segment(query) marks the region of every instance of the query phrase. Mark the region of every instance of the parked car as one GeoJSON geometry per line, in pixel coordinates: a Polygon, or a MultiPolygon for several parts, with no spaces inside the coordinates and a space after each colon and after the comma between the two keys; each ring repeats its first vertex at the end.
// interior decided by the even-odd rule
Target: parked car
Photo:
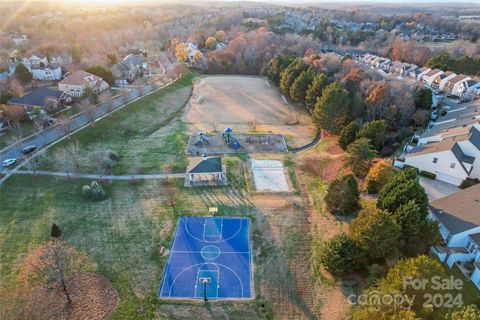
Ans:
{"type": "Polygon", "coordinates": [[[36,150],[37,148],[37,147],[33,145],[29,145],[31,146],[28,146],[22,149],[22,153],[26,155],[27,155],[36,150]]]}
{"type": "Polygon", "coordinates": [[[2,166],[5,167],[9,167],[13,165],[17,162],[17,159],[13,158],[8,158],[10,159],[7,159],[2,162],[2,166]]]}

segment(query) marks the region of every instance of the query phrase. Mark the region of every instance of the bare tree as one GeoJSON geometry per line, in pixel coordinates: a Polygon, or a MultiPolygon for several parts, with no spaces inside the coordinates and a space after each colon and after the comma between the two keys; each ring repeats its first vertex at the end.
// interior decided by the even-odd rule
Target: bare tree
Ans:
{"type": "Polygon", "coordinates": [[[43,154],[37,156],[32,158],[26,162],[26,167],[35,174],[38,169],[39,169],[43,162],[43,158],[44,160],[43,154]]]}
{"type": "Polygon", "coordinates": [[[106,106],[109,117],[113,116],[112,115],[113,107],[113,102],[110,95],[106,93],[102,93],[101,95],[100,93],[99,100],[100,104],[104,104],[106,106]]]}
{"type": "Polygon", "coordinates": [[[64,149],[74,167],[77,171],[80,169],[80,156],[81,148],[80,144],[78,140],[72,140],[67,143],[64,149]]]}
{"type": "Polygon", "coordinates": [[[62,169],[66,172],[67,176],[68,177],[69,177],[69,173],[72,167],[72,158],[66,148],[64,148],[59,152],[55,154],[55,159],[60,165],[62,169]]]}
{"type": "Polygon", "coordinates": [[[87,117],[88,121],[91,125],[92,126],[94,126],[95,121],[96,117],[95,114],[96,106],[92,104],[88,103],[87,99],[86,101],[85,99],[84,102],[80,103],[79,107],[82,113],[83,111],[86,117],[87,117]]]}
{"type": "Polygon", "coordinates": [[[68,136],[68,137],[70,140],[70,136],[67,135],[69,135],[72,130],[73,119],[72,121],[72,119],[67,117],[68,116],[62,116],[58,118],[61,124],[61,128],[64,134],[68,136]]]}
{"type": "Polygon", "coordinates": [[[122,104],[126,105],[128,103],[129,99],[129,91],[127,90],[122,90],[121,95],[122,100],[122,104]]]}
{"type": "Polygon", "coordinates": [[[143,96],[145,93],[145,89],[144,85],[141,84],[137,86],[137,91],[139,95],[139,96],[143,96]]]}
{"type": "Polygon", "coordinates": [[[19,128],[20,126],[20,122],[25,116],[25,110],[22,106],[14,105],[2,105],[2,107],[1,107],[3,115],[7,121],[9,121],[13,128],[19,128]]]}
{"type": "Polygon", "coordinates": [[[44,135],[45,132],[44,131],[45,121],[46,120],[41,117],[37,117],[33,120],[35,131],[42,135],[44,135]]]}
{"type": "Polygon", "coordinates": [[[44,279],[47,285],[58,284],[60,289],[64,294],[69,305],[72,303],[70,293],[67,286],[66,277],[72,267],[72,259],[71,254],[65,242],[62,238],[52,238],[39,258],[37,265],[34,265],[37,275],[44,279]]]}
{"type": "Polygon", "coordinates": [[[17,144],[18,143],[22,140],[23,136],[23,129],[20,124],[19,122],[17,125],[11,128],[12,135],[11,136],[9,139],[8,143],[11,145],[17,144]]]}
{"type": "Polygon", "coordinates": [[[249,128],[254,132],[256,132],[257,127],[258,125],[258,121],[255,119],[249,122],[248,123],[249,128]]]}

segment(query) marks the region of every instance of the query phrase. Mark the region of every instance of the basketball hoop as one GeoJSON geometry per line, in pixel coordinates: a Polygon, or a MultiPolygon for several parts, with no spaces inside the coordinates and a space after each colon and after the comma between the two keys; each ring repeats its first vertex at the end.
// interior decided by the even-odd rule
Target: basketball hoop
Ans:
{"type": "Polygon", "coordinates": [[[204,286],[204,300],[205,302],[208,301],[206,291],[207,283],[208,285],[211,281],[211,278],[209,277],[200,277],[199,279],[199,283],[202,283],[204,286]]]}

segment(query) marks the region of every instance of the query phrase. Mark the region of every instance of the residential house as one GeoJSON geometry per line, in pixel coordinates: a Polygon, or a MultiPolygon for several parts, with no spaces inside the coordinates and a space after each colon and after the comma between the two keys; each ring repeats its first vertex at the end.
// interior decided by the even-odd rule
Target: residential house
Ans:
{"type": "Polygon", "coordinates": [[[443,106],[442,111],[448,112],[445,114],[441,113],[439,117],[435,121],[431,121],[428,126],[427,131],[437,131],[456,127],[474,125],[472,124],[480,123],[480,107],[479,103],[475,101],[456,105],[457,106],[443,106]]]}
{"type": "Polygon", "coordinates": [[[31,113],[35,107],[39,107],[47,113],[58,111],[60,109],[66,104],[71,101],[71,97],[68,93],[60,91],[53,90],[45,87],[34,89],[21,97],[14,97],[7,102],[10,104],[23,106],[27,114],[31,113]]]}
{"type": "Polygon", "coordinates": [[[227,45],[226,44],[222,42],[218,42],[217,44],[216,42],[216,50],[223,50],[227,48],[227,45]]]}
{"type": "Polygon", "coordinates": [[[116,79],[116,84],[120,85],[124,85],[134,81],[136,77],[144,75],[149,75],[151,72],[150,64],[146,60],[143,54],[128,54],[123,60],[112,67],[112,72],[116,79]]]}
{"type": "Polygon", "coordinates": [[[470,127],[467,133],[450,136],[441,136],[439,141],[429,141],[423,144],[421,143],[414,147],[409,149],[404,155],[404,164],[417,168],[420,171],[424,171],[435,174],[437,180],[441,180],[454,185],[460,185],[462,181],[468,178],[480,178],[480,125],[477,124],[470,127]]]}
{"type": "Polygon", "coordinates": [[[415,75],[415,71],[419,69],[419,67],[418,66],[413,64],[414,65],[410,65],[410,68],[409,68],[405,70],[404,69],[404,73],[403,76],[412,78],[412,75],[415,75]]]}
{"type": "Polygon", "coordinates": [[[462,74],[460,74],[449,80],[447,82],[445,85],[444,90],[447,93],[453,95],[457,95],[459,86],[463,82],[471,79],[470,77],[462,74]]]}
{"type": "Polygon", "coordinates": [[[456,264],[463,274],[474,283],[476,287],[480,289],[480,184],[478,184],[458,192],[431,202],[429,208],[430,213],[429,215],[430,219],[438,222],[441,236],[443,240],[441,245],[432,247],[431,251],[443,262],[451,269],[456,264]]]}
{"type": "Polygon", "coordinates": [[[73,60],[71,55],[67,54],[62,54],[58,55],[54,55],[50,56],[49,61],[51,63],[53,63],[65,66],[66,65],[71,64],[73,60]]]}
{"type": "Polygon", "coordinates": [[[23,58],[22,62],[27,68],[36,67],[46,66],[48,64],[48,60],[46,55],[42,54],[43,53],[34,52],[28,57],[23,58]]]}
{"type": "Polygon", "coordinates": [[[202,54],[197,45],[193,43],[188,43],[187,45],[188,55],[187,60],[191,62],[192,61],[194,61],[198,59],[198,57],[202,57],[202,54]]]}
{"type": "Polygon", "coordinates": [[[28,39],[28,37],[26,35],[22,34],[11,34],[10,37],[12,41],[13,41],[16,46],[19,46],[25,43],[28,39]]]}
{"type": "Polygon", "coordinates": [[[50,63],[45,66],[41,67],[42,66],[34,67],[30,67],[30,70],[34,79],[37,80],[60,80],[62,77],[62,73],[61,68],[59,64],[50,63]]]}
{"type": "Polygon", "coordinates": [[[400,75],[400,73],[404,65],[405,64],[399,61],[394,61],[390,67],[390,72],[396,74],[400,75]]]}
{"type": "Polygon", "coordinates": [[[112,72],[115,77],[115,83],[118,85],[126,85],[129,83],[134,81],[136,75],[134,70],[128,67],[128,66],[121,63],[116,63],[111,69],[112,72]]]}
{"type": "Polygon", "coordinates": [[[427,67],[421,67],[423,68],[419,68],[415,70],[414,71],[414,72],[410,74],[410,77],[418,81],[419,81],[422,79],[423,75],[431,71],[431,69],[427,67]]]}
{"type": "Polygon", "coordinates": [[[477,93],[477,90],[480,89],[480,82],[479,82],[475,80],[469,80],[461,82],[458,86],[458,88],[455,95],[457,95],[461,100],[465,101],[474,99],[477,93]]]}
{"type": "Polygon", "coordinates": [[[59,90],[67,93],[74,97],[79,97],[83,95],[85,89],[88,88],[92,89],[94,92],[99,93],[103,91],[109,87],[108,83],[107,83],[101,78],[97,76],[82,70],[78,70],[68,75],[62,80],[58,84],[59,90]]]}
{"type": "Polygon", "coordinates": [[[390,72],[402,76],[406,76],[410,73],[409,72],[414,70],[418,67],[417,66],[406,63],[398,62],[400,61],[394,61],[390,67],[390,72]]]}
{"type": "Polygon", "coordinates": [[[451,79],[457,76],[455,73],[448,71],[447,72],[440,74],[435,78],[431,85],[432,89],[443,91],[447,82],[451,79]]]}
{"type": "Polygon", "coordinates": [[[438,69],[433,69],[423,75],[421,79],[424,84],[430,86],[431,86],[433,82],[439,75],[444,73],[442,70],[438,69]]]}
{"type": "Polygon", "coordinates": [[[209,157],[204,155],[201,157],[191,158],[190,163],[186,171],[185,186],[194,186],[217,185],[227,185],[226,166],[222,164],[221,157],[209,157]]]}

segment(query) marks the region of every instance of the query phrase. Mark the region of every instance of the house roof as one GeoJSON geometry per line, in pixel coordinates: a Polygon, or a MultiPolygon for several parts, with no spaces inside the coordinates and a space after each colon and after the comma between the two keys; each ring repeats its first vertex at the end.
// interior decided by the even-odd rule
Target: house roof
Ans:
{"type": "Polygon", "coordinates": [[[454,145],[451,150],[455,157],[457,159],[461,166],[463,168],[467,175],[471,172],[467,169],[464,164],[466,163],[472,165],[475,160],[475,157],[469,156],[464,153],[460,146],[456,143],[454,145]]]}
{"type": "Polygon", "coordinates": [[[207,173],[222,172],[222,166],[221,157],[201,157],[203,158],[198,158],[194,160],[187,170],[187,173],[207,173]]]}
{"type": "Polygon", "coordinates": [[[60,65],[55,63],[50,63],[45,66],[43,67],[31,67],[31,69],[35,69],[42,70],[46,69],[53,70],[60,68],[60,65]]]}
{"type": "Polygon", "coordinates": [[[478,82],[474,80],[467,80],[466,82],[468,86],[469,87],[470,87],[474,86],[478,84],[478,82]]]}
{"type": "Polygon", "coordinates": [[[443,73],[443,71],[439,69],[435,69],[431,70],[425,74],[425,76],[429,77],[433,77],[432,76],[436,75],[441,72],[443,73]]]}
{"type": "Polygon", "coordinates": [[[448,81],[450,83],[455,84],[459,82],[461,82],[468,78],[469,77],[462,74],[460,74],[453,78],[448,81]]]}
{"type": "Polygon", "coordinates": [[[47,98],[54,98],[58,101],[64,93],[60,91],[53,90],[48,88],[37,88],[20,97],[14,97],[8,101],[12,104],[31,106],[36,106],[45,107],[47,98]]]}
{"type": "Polygon", "coordinates": [[[426,70],[430,70],[430,68],[424,67],[414,70],[415,74],[418,75],[422,73],[428,71],[426,70]]]}
{"type": "Polygon", "coordinates": [[[480,246],[480,233],[475,233],[477,234],[473,234],[469,235],[470,239],[478,245],[480,246]]]}
{"type": "Polygon", "coordinates": [[[37,52],[33,52],[31,56],[29,57],[35,56],[41,59],[44,59],[46,56],[44,54],[37,52]]]}
{"type": "Polygon", "coordinates": [[[476,126],[472,126],[472,127],[470,130],[469,140],[479,151],[480,149],[480,131],[476,126]]]}
{"type": "Polygon", "coordinates": [[[460,135],[458,136],[450,137],[446,138],[441,141],[437,142],[432,142],[417,146],[411,149],[407,156],[414,156],[426,154],[436,152],[440,152],[444,151],[451,150],[458,141],[464,141],[468,139],[468,135],[460,135]]]}
{"type": "Polygon", "coordinates": [[[124,63],[128,65],[130,64],[135,66],[136,65],[141,65],[145,61],[145,57],[141,54],[129,54],[123,59],[122,63],[124,63]]]}
{"type": "Polygon", "coordinates": [[[471,106],[466,106],[460,105],[459,107],[451,108],[445,116],[442,116],[436,120],[435,124],[429,129],[432,131],[438,131],[450,128],[458,127],[463,126],[467,126],[473,124],[478,124],[480,119],[480,103],[477,101],[473,101],[471,106]]]}
{"type": "Polygon", "coordinates": [[[83,70],[77,70],[69,75],[59,82],[59,84],[73,85],[77,85],[80,86],[85,84],[85,78],[88,77],[92,77],[93,81],[103,80],[103,79],[97,76],[83,70]]]}
{"type": "Polygon", "coordinates": [[[450,195],[436,200],[430,203],[430,208],[432,213],[451,233],[456,234],[480,226],[480,184],[478,184],[450,195]]]}

